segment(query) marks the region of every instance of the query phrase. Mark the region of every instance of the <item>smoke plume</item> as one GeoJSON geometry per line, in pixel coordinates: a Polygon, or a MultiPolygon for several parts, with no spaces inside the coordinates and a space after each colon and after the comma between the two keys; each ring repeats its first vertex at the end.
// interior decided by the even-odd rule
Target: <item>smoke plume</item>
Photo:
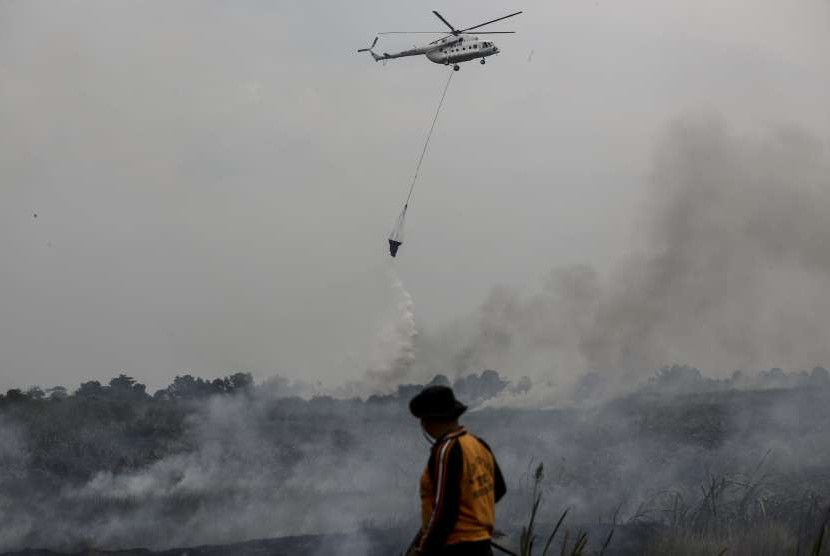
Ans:
{"type": "Polygon", "coordinates": [[[826,331],[830,326],[830,250],[830,231],[825,216],[830,210],[830,187],[827,161],[820,142],[804,130],[781,126],[759,135],[741,135],[716,116],[693,116],[673,122],[656,149],[648,196],[636,224],[636,248],[624,255],[611,272],[602,274],[586,264],[554,269],[539,293],[528,297],[504,287],[495,287],[484,304],[468,342],[446,364],[459,373],[494,367],[514,376],[525,374],[559,382],[593,370],[620,380],[673,363],[688,363],[715,375],[726,375],[738,369],[755,369],[773,366],[796,369],[809,368],[830,360],[826,331]]]}
{"type": "Polygon", "coordinates": [[[387,389],[403,380],[409,372],[415,359],[415,340],[418,334],[415,322],[413,301],[394,269],[390,269],[390,288],[393,294],[396,310],[394,315],[382,324],[370,347],[369,354],[369,365],[366,373],[371,386],[377,389],[387,389]]]}

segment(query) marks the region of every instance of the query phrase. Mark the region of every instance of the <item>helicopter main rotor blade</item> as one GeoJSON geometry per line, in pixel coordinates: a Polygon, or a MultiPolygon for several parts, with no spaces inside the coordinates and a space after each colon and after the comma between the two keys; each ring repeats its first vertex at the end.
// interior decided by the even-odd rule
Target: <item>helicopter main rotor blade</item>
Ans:
{"type": "Polygon", "coordinates": [[[398,34],[446,34],[446,31],[425,32],[423,31],[411,31],[407,32],[395,31],[390,32],[381,32],[377,35],[398,34]]]}
{"type": "Polygon", "coordinates": [[[448,27],[449,27],[451,31],[452,31],[454,35],[457,31],[441,14],[434,10],[433,9],[433,13],[448,27]]]}
{"type": "Polygon", "coordinates": [[[449,37],[456,36],[453,34],[444,34],[446,35],[429,43],[430,45],[438,43],[445,39],[449,37]]]}
{"type": "Polygon", "coordinates": [[[492,20],[479,24],[478,25],[461,30],[461,32],[464,32],[479,28],[488,25],[523,13],[522,11],[519,11],[493,20],[492,20]]]}
{"type": "Polygon", "coordinates": [[[473,34],[477,35],[484,34],[514,34],[517,32],[511,31],[503,31],[499,32],[478,32],[472,33],[466,32],[462,32],[459,34],[473,34]]]}

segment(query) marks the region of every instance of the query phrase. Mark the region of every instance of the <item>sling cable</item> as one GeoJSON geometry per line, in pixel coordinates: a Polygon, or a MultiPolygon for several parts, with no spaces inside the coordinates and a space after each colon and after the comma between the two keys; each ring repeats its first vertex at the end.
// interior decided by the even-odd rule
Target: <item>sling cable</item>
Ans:
{"type": "Polygon", "coordinates": [[[439,103],[417,164],[413,178],[403,208],[398,217],[388,239],[390,255],[394,258],[403,242],[403,237],[405,218],[420,171],[428,146],[449,87],[455,72],[450,71],[439,103]]]}

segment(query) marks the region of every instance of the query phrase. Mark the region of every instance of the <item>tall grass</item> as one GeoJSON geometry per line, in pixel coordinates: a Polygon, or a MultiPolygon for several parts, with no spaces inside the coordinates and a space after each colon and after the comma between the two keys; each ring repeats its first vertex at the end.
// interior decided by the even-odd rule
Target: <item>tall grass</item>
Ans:
{"type": "Polygon", "coordinates": [[[649,521],[660,526],[659,531],[646,550],[647,555],[671,554],[680,556],[697,554],[817,556],[830,555],[826,540],[830,511],[821,511],[828,502],[810,488],[798,499],[789,498],[776,484],[773,474],[765,470],[767,454],[748,474],[709,476],[700,489],[698,499],[691,499],[679,493],[660,493],[654,502],[638,512],[634,520],[649,521]]]}
{"type": "MultiPolygon", "coordinates": [[[[533,485],[530,511],[527,524],[522,527],[519,540],[519,556],[534,556],[534,550],[538,537],[536,530],[538,513],[542,503],[542,483],[544,479],[544,468],[543,463],[539,463],[533,473],[533,485]]],[[[588,536],[585,531],[577,531],[575,535],[571,540],[571,531],[565,527],[559,552],[560,556],[582,556],[587,554],[588,536]]],[[[562,526],[570,509],[565,509],[559,518],[551,533],[547,537],[540,554],[546,556],[551,553],[554,541],[562,526]]],[[[612,527],[598,554],[603,555],[611,541],[614,531],[612,527]]]]}
{"type": "MultiPolygon", "coordinates": [[[[663,492],[639,506],[627,523],[646,523],[654,526],[654,534],[642,551],[648,556],[667,555],[686,556],[701,555],[724,556],[742,555],[763,556],[830,556],[829,541],[830,509],[825,498],[818,494],[819,484],[806,491],[800,498],[794,499],[783,494],[775,476],[766,469],[768,452],[756,466],[746,473],[730,475],[710,475],[699,488],[697,498],[689,493],[663,492]]],[[[540,463],[533,470],[530,511],[526,523],[521,529],[518,552],[507,552],[519,556],[587,555],[589,551],[588,536],[584,531],[573,532],[563,525],[570,510],[565,509],[547,538],[539,537],[539,516],[543,501],[544,466],[540,463]]],[[[617,525],[618,508],[615,512],[612,527],[602,546],[589,553],[603,555],[610,544],[617,525]]]]}

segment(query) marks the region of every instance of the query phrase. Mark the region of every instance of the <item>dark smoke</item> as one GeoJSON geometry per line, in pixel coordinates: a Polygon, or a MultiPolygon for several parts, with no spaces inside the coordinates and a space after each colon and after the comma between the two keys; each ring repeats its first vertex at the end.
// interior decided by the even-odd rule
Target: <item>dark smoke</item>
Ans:
{"type": "Polygon", "coordinates": [[[823,333],[830,324],[830,297],[825,295],[830,277],[828,272],[830,232],[825,216],[830,206],[830,190],[820,145],[805,132],[782,128],[762,139],[738,137],[719,119],[687,120],[674,124],[656,154],[652,193],[652,213],[645,219],[648,251],[627,262],[601,301],[580,348],[592,368],[651,368],[675,361],[689,362],[716,372],[773,365],[806,367],[828,359],[830,350],[823,333]]]}
{"type": "Polygon", "coordinates": [[[672,123],[655,153],[648,198],[636,223],[637,246],[610,273],[601,275],[588,264],[555,269],[539,294],[526,298],[506,287],[495,288],[481,310],[476,329],[450,364],[458,373],[488,367],[555,380],[569,378],[588,370],[612,373],[617,377],[649,374],[664,364],[689,363],[722,377],[738,369],[754,369],[775,366],[794,369],[811,368],[830,358],[826,332],[830,326],[830,249],[830,228],[825,217],[830,211],[830,187],[827,161],[820,142],[804,130],[780,126],[761,136],[741,136],[719,117],[697,115],[672,123]]]}

